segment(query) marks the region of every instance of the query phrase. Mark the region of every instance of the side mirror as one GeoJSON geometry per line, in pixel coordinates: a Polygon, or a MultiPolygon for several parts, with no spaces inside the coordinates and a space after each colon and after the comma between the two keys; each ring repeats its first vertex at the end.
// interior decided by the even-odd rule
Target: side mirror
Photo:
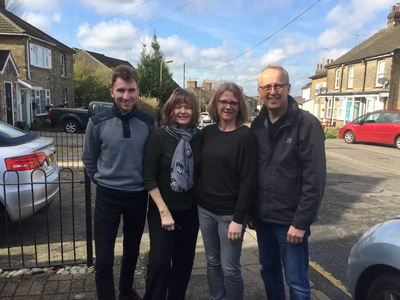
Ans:
{"type": "Polygon", "coordinates": [[[361,120],[359,123],[360,126],[364,124],[364,120],[361,120]]]}

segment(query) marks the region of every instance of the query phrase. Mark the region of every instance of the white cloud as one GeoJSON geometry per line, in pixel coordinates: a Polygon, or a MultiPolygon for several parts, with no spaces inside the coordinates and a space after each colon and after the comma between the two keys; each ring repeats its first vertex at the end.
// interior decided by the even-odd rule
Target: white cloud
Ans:
{"type": "Polygon", "coordinates": [[[201,58],[208,60],[223,61],[229,58],[232,58],[237,52],[237,51],[233,49],[230,45],[227,40],[224,40],[223,45],[217,48],[210,48],[202,50],[200,54],[201,58]]]}
{"type": "Polygon", "coordinates": [[[51,35],[52,31],[51,21],[50,20],[49,16],[42,14],[28,13],[23,14],[23,19],[35,27],[41,30],[50,35],[51,35]]]}
{"type": "Polygon", "coordinates": [[[55,22],[60,22],[61,18],[62,15],[59,13],[54,13],[52,17],[52,20],[55,22]]]}

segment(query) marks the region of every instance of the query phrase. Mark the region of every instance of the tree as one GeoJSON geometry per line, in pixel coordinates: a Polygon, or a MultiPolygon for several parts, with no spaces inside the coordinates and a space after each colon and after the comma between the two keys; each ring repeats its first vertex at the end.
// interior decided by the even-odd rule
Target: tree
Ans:
{"type": "Polygon", "coordinates": [[[141,53],[140,60],[138,64],[137,70],[139,77],[138,87],[141,95],[156,98],[158,102],[159,109],[161,109],[172,93],[175,85],[168,67],[165,63],[161,64],[164,59],[158,39],[155,33],[154,33],[151,44],[151,51],[148,52],[146,43],[141,44],[143,47],[141,53]],[[162,81],[160,84],[160,66],[162,69],[162,81]]]}
{"type": "Polygon", "coordinates": [[[5,4],[6,10],[7,10],[17,16],[22,16],[23,12],[23,10],[24,0],[5,0],[5,4]]]}
{"type": "Polygon", "coordinates": [[[74,65],[74,82],[75,102],[75,106],[86,106],[92,101],[97,101],[112,102],[113,100],[110,94],[112,71],[100,68],[96,68],[88,65],[81,61],[76,61],[74,65]]]}

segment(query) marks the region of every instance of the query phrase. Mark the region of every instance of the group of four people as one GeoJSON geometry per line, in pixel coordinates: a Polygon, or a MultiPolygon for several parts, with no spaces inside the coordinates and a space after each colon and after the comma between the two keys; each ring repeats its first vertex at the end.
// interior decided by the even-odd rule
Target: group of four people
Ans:
{"type": "Polygon", "coordinates": [[[318,120],[308,113],[299,109],[296,102],[290,95],[289,74],[281,66],[269,66],[260,72],[258,79],[258,94],[265,104],[249,129],[245,124],[248,119],[248,111],[242,90],[234,83],[222,83],[208,105],[208,111],[215,123],[200,130],[196,128],[200,117],[199,104],[192,94],[180,88],[176,89],[163,107],[164,127],[156,129],[155,118],[136,108],[138,76],[134,68],[122,65],[116,68],[113,74],[111,95],[114,99],[113,108],[91,118],[88,124],[82,159],[90,179],[96,184],[94,227],[96,258],[96,285],[99,300],[115,300],[115,292],[113,276],[114,247],[120,220],[122,214],[124,236],[118,299],[141,299],[132,286],[146,214],[149,228],[150,249],[144,300],[184,300],[192,269],[199,227],[203,238],[207,263],[207,277],[210,299],[244,299],[244,284],[240,262],[243,237],[246,226],[257,231],[261,272],[268,299],[285,300],[282,264],[291,299],[310,299],[310,288],[307,274],[308,264],[308,239],[311,224],[316,220],[325,185],[326,169],[323,130],[318,120]]]}

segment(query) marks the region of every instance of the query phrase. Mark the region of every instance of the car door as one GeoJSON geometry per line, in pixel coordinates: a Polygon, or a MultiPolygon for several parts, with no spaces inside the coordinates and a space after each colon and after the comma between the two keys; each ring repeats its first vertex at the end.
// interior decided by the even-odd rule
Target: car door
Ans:
{"type": "Polygon", "coordinates": [[[379,121],[376,125],[376,138],[379,143],[391,144],[394,142],[396,125],[398,127],[400,124],[398,123],[396,124],[395,121],[398,114],[393,112],[383,112],[381,117],[379,121]]]}
{"type": "Polygon", "coordinates": [[[356,137],[356,141],[375,142],[377,142],[376,130],[376,126],[379,119],[381,115],[380,111],[379,113],[372,113],[365,117],[363,121],[359,124],[355,133],[356,137]]]}

